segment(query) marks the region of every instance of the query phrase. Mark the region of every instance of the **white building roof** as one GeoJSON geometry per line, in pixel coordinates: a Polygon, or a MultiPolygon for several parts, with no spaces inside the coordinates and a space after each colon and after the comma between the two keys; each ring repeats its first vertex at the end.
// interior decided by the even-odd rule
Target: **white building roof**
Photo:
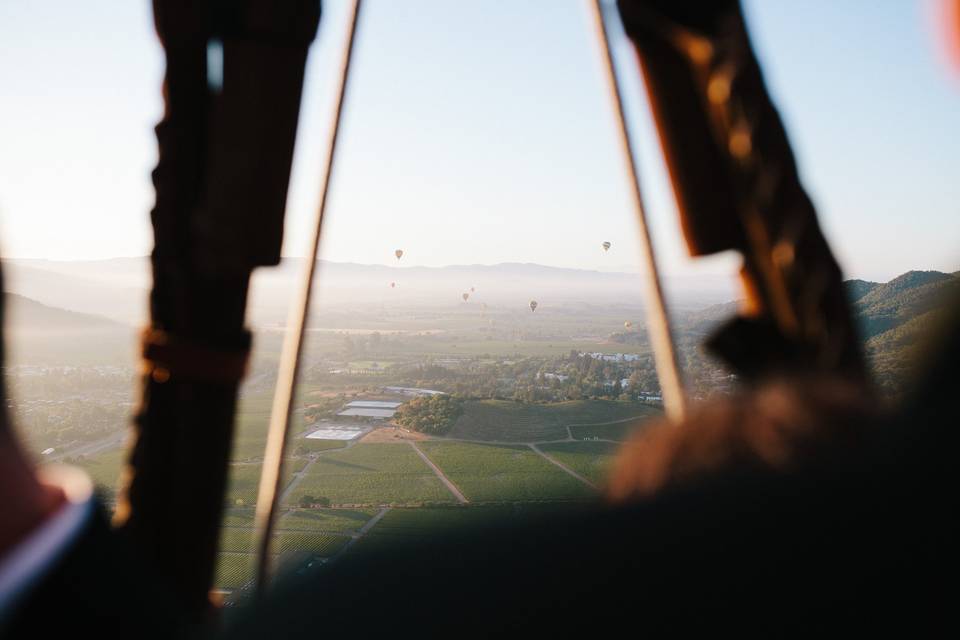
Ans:
{"type": "Polygon", "coordinates": [[[400,406],[402,402],[381,401],[365,400],[356,400],[348,403],[346,406],[356,408],[375,408],[394,409],[400,406]]]}
{"type": "Polygon", "coordinates": [[[368,431],[368,429],[353,427],[346,427],[334,426],[332,427],[323,427],[316,430],[305,437],[309,439],[348,441],[359,437],[368,431]]]}
{"type": "Polygon", "coordinates": [[[395,409],[360,408],[349,408],[338,413],[339,416],[353,416],[368,417],[380,419],[391,418],[395,413],[395,409]]]}
{"type": "Polygon", "coordinates": [[[386,386],[383,390],[390,392],[408,395],[445,395],[445,393],[441,391],[427,389],[392,386],[386,386]]]}

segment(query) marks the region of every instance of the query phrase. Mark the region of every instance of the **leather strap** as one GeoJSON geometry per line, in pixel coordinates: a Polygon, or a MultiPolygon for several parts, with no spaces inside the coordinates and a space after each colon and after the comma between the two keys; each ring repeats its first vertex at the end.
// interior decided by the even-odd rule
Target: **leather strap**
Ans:
{"type": "Polygon", "coordinates": [[[145,367],[145,372],[150,374],[155,382],[162,383],[173,377],[213,383],[237,383],[246,375],[250,351],[248,331],[246,334],[248,346],[235,350],[228,350],[190,342],[163,330],[148,328],[142,333],[142,356],[145,367]]]}

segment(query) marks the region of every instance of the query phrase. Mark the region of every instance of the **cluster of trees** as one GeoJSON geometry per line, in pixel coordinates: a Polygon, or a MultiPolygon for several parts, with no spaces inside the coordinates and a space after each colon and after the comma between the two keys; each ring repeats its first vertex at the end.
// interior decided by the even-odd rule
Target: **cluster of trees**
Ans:
{"type": "Polygon", "coordinates": [[[126,428],[133,410],[132,371],[116,367],[13,367],[6,370],[6,381],[8,385],[8,405],[30,448],[37,451],[52,447],[56,448],[70,444],[92,442],[126,428]]]}
{"type": "Polygon", "coordinates": [[[322,496],[303,495],[299,501],[299,506],[302,508],[310,508],[315,506],[322,507],[330,507],[330,498],[322,496]]]}
{"type": "Polygon", "coordinates": [[[483,362],[491,358],[482,356],[476,359],[466,359],[454,365],[441,365],[429,360],[399,372],[397,385],[434,388],[465,398],[513,400],[523,402],[548,402],[587,399],[610,399],[637,400],[651,394],[659,394],[659,386],[651,354],[646,354],[635,360],[617,362],[594,357],[571,350],[568,355],[557,357],[520,357],[483,362]]]}
{"type": "Polygon", "coordinates": [[[306,424],[311,424],[321,419],[325,419],[334,417],[347,401],[345,394],[340,394],[336,396],[321,398],[314,401],[304,409],[304,417],[306,424]]]}
{"type": "Polygon", "coordinates": [[[404,428],[433,435],[441,435],[450,429],[463,412],[462,402],[459,398],[449,395],[436,395],[416,398],[402,405],[394,416],[394,422],[404,428]]]}

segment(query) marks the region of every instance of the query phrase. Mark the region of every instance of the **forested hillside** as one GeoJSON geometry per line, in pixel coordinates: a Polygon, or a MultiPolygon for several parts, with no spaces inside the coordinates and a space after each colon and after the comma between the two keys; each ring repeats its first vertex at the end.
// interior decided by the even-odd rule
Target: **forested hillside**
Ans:
{"type": "Polygon", "coordinates": [[[960,276],[935,271],[910,271],[886,283],[868,283],[861,281],[849,281],[848,285],[857,321],[864,339],[866,353],[870,361],[876,381],[887,392],[897,394],[907,389],[915,371],[932,355],[928,353],[930,344],[941,332],[951,309],[960,299],[960,276]]]}
{"type": "MultiPolygon", "coordinates": [[[[909,271],[885,283],[849,279],[845,284],[874,379],[888,397],[898,396],[908,389],[915,374],[932,354],[927,352],[934,347],[938,335],[946,330],[943,326],[953,308],[960,304],[960,273],[949,274],[936,271],[909,271]]],[[[730,302],[676,317],[678,340],[682,345],[684,338],[702,340],[735,312],[738,303],[730,302]]]]}

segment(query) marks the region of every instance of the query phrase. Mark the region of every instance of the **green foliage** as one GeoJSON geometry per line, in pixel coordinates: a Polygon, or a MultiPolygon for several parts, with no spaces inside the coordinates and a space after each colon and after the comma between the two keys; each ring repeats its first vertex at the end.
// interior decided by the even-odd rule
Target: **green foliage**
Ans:
{"type": "Polygon", "coordinates": [[[307,424],[311,424],[321,419],[328,418],[333,418],[339,410],[347,401],[346,397],[342,394],[334,397],[323,397],[310,400],[304,411],[304,419],[307,424]]]}
{"type": "Polygon", "coordinates": [[[889,282],[875,286],[855,303],[856,317],[862,334],[866,340],[865,347],[875,381],[888,396],[896,397],[908,389],[918,367],[923,364],[925,351],[929,350],[931,342],[943,333],[951,306],[960,296],[960,279],[956,275],[930,271],[910,271],[889,282]]]}
{"type": "Polygon", "coordinates": [[[331,533],[356,532],[374,516],[377,510],[327,509],[317,509],[303,510],[295,509],[289,511],[280,517],[277,524],[278,530],[321,531],[331,533]]]}
{"type": "Polygon", "coordinates": [[[497,502],[582,499],[594,495],[591,489],[527,447],[508,445],[490,445],[454,442],[427,441],[418,445],[457,487],[473,502],[497,502]]]}
{"type": "MultiPolygon", "coordinates": [[[[582,441],[605,440],[609,440],[621,442],[626,440],[630,435],[642,427],[642,422],[636,421],[624,421],[604,424],[584,425],[574,426],[570,427],[570,432],[574,440],[582,441]]],[[[651,415],[663,415],[659,410],[657,413],[651,415]]]]}
{"type": "Polygon", "coordinates": [[[234,463],[229,465],[228,474],[228,485],[225,499],[226,505],[243,506],[250,506],[255,505],[258,491],[260,475],[262,465],[258,463],[234,463]]]}
{"type": "Polygon", "coordinates": [[[272,550],[276,553],[282,554],[295,551],[306,552],[321,556],[331,556],[335,554],[351,539],[346,536],[323,534],[308,532],[280,531],[274,537],[272,550]]]}
{"type": "Polygon", "coordinates": [[[324,451],[343,448],[347,445],[344,441],[336,440],[329,440],[302,438],[297,441],[297,445],[294,449],[294,454],[301,456],[324,451]]]}
{"type": "Polygon", "coordinates": [[[214,586],[223,589],[234,589],[242,586],[253,579],[254,565],[255,556],[251,554],[218,553],[214,581],[214,586]]]}
{"type": "Polygon", "coordinates": [[[303,495],[322,495],[328,497],[333,505],[367,505],[418,504],[426,502],[453,502],[454,498],[414,450],[407,443],[359,443],[350,448],[321,455],[309,468],[295,490],[288,496],[288,500],[296,504],[303,495]]]}
{"type": "Polygon", "coordinates": [[[394,422],[400,426],[415,431],[435,435],[441,435],[447,432],[463,413],[462,403],[459,399],[449,395],[434,395],[415,398],[401,405],[394,416],[394,422]]]}
{"type": "Polygon", "coordinates": [[[464,413],[448,435],[464,439],[509,442],[532,442],[567,439],[567,426],[587,424],[633,418],[641,418],[662,414],[658,408],[637,402],[606,400],[582,400],[543,404],[532,404],[499,400],[465,401],[464,413]]]}
{"type": "Polygon", "coordinates": [[[851,304],[857,302],[879,285],[875,282],[854,279],[843,282],[848,299],[851,304]]]}
{"type": "Polygon", "coordinates": [[[330,507],[330,499],[326,497],[322,496],[302,495],[298,503],[301,508],[309,508],[315,505],[322,507],[330,507]]]}
{"type": "Polygon", "coordinates": [[[539,445],[542,451],[593,482],[601,486],[605,482],[619,446],[615,443],[588,441],[586,442],[572,442],[554,443],[539,445]]]}
{"type": "Polygon", "coordinates": [[[253,528],[222,528],[220,533],[219,552],[249,553],[254,552],[253,528]]]}

